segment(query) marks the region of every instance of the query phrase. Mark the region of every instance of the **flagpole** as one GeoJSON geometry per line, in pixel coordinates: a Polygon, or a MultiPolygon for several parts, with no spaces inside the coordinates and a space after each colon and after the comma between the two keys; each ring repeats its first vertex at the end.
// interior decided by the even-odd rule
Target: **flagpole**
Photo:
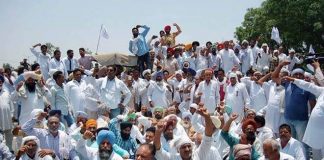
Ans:
{"type": "Polygon", "coordinates": [[[100,41],[101,34],[102,30],[103,24],[102,24],[100,29],[98,41],[96,50],[95,54],[97,55],[98,53],[98,49],[100,41]]]}

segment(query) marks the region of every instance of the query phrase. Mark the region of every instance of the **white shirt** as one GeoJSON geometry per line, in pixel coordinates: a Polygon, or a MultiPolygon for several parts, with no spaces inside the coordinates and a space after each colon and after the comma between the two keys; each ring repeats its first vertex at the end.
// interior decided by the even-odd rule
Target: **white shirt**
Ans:
{"type": "Polygon", "coordinates": [[[65,85],[65,90],[69,103],[70,101],[72,111],[75,113],[78,111],[84,111],[84,106],[85,96],[83,92],[85,90],[86,86],[86,84],[84,80],[82,80],[79,82],[75,80],[73,80],[69,82],[65,85]]]}
{"type": "Polygon", "coordinates": [[[216,81],[212,80],[211,79],[208,85],[206,81],[201,81],[196,92],[196,96],[198,96],[198,93],[202,93],[201,100],[201,101],[206,107],[209,113],[214,113],[217,106],[220,102],[219,89],[216,81]]]}
{"type": "Polygon", "coordinates": [[[245,76],[246,74],[246,73],[250,68],[251,66],[252,68],[254,63],[252,51],[251,49],[241,49],[239,54],[239,58],[242,64],[241,65],[241,71],[245,76]]]}
{"type": "Polygon", "coordinates": [[[53,58],[52,58],[49,63],[49,70],[55,69],[59,71],[62,71],[64,75],[65,79],[69,78],[68,77],[68,75],[64,62],[61,60],[58,61],[57,59],[53,58]]]}
{"type": "Polygon", "coordinates": [[[156,82],[152,82],[148,88],[147,92],[148,100],[148,101],[152,101],[154,106],[155,107],[159,106],[160,107],[167,108],[169,105],[169,100],[167,98],[167,94],[168,90],[166,86],[167,86],[167,84],[163,82],[163,85],[159,86],[156,82]]]}
{"type": "Polygon", "coordinates": [[[11,97],[12,101],[17,101],[20,105],[21,103],[21,110],[19,120],[20,123],[23,123],[27,121],[28,120],[33,109],[44,109],[45,104],[44,97],[45,95],[47,99],[50,99],[51,95],[50,91],[45,87],[44,87],[41,89],[36,86],[36,91],[34,92],[29,92],[25,86],[25,85],[21,87],[17,93],[16,89],[12,94],[11,97]]]}
{"type": "Polygon", "coordinates": [[[280,53],[278,56],[279,60],[279,64],[280,63],[287,59],[287,55],[284,53],[280,53]]]}
{"type": "Polygon", "coordinates": [[[301,59],[301,60],[294,55],[293,57],[289,56],[286,57],[286,60],[290,62],[290,64],[288,64],[288,70],[291,72],[293,69],[295,65],[296,64],[300,64],[304,61],[301,59]]]}
{"type": "Polygon", "coordinates": [[[47,53],[44,55],[43,53],[39,52],[36,51],[35,48],[30,48],[31,51],[36,58],[37,63],[40,65],[40,68],[43,76],[46,81],[50,76],[48,73],[49,71],[49,65],[50,59],[51,59],[49,54],[47,53]]]}
{"type": "Polygon", "coordinates": [[[100,100],[105,103],[111,108],[109,109],[114,109],[118,108],[118,104],[119,104],[122,102],[123,105],[126,106],[130,100],[131,96],[130,90],[127,87],[124,83],[124,82],[120,80],[116,77],[112,80],[108,80],[108,77],[105,77],[98,79],[97,82],[99,89],[100,100]],[[122,95],[125,95],[123,102],[122,101],[122,95]]]}
{"type": "MultiPolygon", "coordinates": [[[[305,160],[306,158],[305,150],[302,143],[295,139],[291,137],[290,139],[284,148],[283,149],[280,145],[281,152],[288,154],[292,156],[297,160],[305,160]]],[[[278,137],[277,141],[281,144],[281,141],[278,137]]]]}
{"type": "Polygon", "coordinates": [[[69,109],[70,109],[69,106],[70,106],[69,101],[66,94],[64,86],[62,87],[56,84],[51,88],[51,92],[52,96],[50,100],[52,109],[61,110],[63,116],[64,115],[68,115],[69,109]]]}
{"type": "Polygon", "coordinates": [[[65,67],[66,71],[71,71],[71,73],[74,69],[79,68],[79,64],[77,59],[75,58],[70,59],[67,57],[66,56],[63,60],[65,67]]]}
{"type": "MultiPolygon", "coordinates": [[[[295,158],[289,155],[282,152],[280,152],[280,159],[278,160],[295,160],[295,158]]],[[[269,159],[264,157],[266,156],[263,156],[258,160],[267,160],[269,159]]]]}
{"type": "Polygon", "coordinates": [[[273,133],[271,129],[267,127],[260,127],[262,128],[257,128],[257,133],[258,131],[257,138],[260,140],[261,144],[263,144],[263,143],[266,139],[273,138],[273,133]]]}
{"type": "Polygon", "coordinates": [[[238,65],[240,62],[240,61],[236,55],[235,54],[233,50],[231,49],[225,50],[227,49],[224,49],[220,51],[220,55],[223,63],[222,62],[222,67],[224,70],[226,75],[234,66],[234,65],[238,65]]]}
{"type": "Polygon", "coordinates": [[[221,68],[222,62],[222,60],[220,54],[213,55],[212,52],[209,56],[209,63],[208,67],[211,68],[216,67],[216,69],[217,69],[221,68]]]}
{"type": "Polygon", "coordinates": [[[293,84],[295,84],[302,89],[310,92],[316,96],[317,98],[318,96],[317,102],[311,113],[303,138],[303,141],[311,147],[317,149],[323,149],[324,147],[324,142],[322,138],[324,134],[324,129],[323,125],[324,119],[324,101],[323,103],[324,97],[324,91],[323,87],[320,87],[308,82],[301,80],[296,79],[293,84]]]}
{"type": "Polygon", "coordinates": [[[239,114],[239,118],[237,120],[239,121],[244,118],[244,107],[249,107],[250,105],[250,98],[246,89],[245,85],[242,84],[237,82],[233,87],[231,84],[226,87],[225,102],[228,106],[232,107],[232,113],[236,113],[239,114]]]}
{"type": "Polygon", "coordinates": [[[265,66],[269,67],[271,58],[271,55],[267,52],[269,51],[264,52],[263,49],[260,49],[260,53],[257,56],[256,62],[257,68],[257,70],[261,72],[263,71],[264,67],[267,67],[265,66]]]}
{"type": "Polygon", "coordinates": [[[251,108],[255,110],[257,112],[267,105],[267,97],[264,89],[261,85],[256,83],[256,82],[251,80],[250,77],[243,77],[242,79],[241,77],[241,82],[245,84],[248,91],[249,91],[250,99],[251,103],[250,104],[251,108]]]}
{"type": "MultiPolygon", "coordinates": [[[[76,150],[81,156],[86,158],[90,160],[100,160],[99,155],[99,150],[94,148],[88,147],[85,145],[85,141],[82,137],[77,143],[76,150]]],[[[113,151],[109,158],[109,160],[122,160],[124,159],[113,151]]]]}
{"type": "Polygon", "coordinates": [[[3,131],[12,129],[13,128],[12,123],[12,119],[14,112],[14,110],[13,105],[11,101],[9,92],[3,89],[0,92],[0,127],[3,131]]]}
{"type": "MultiPolygon", "coordinates": [[[[194,160],[220,160],[222,159],[219,154],[217,150],[213,149],[212,146],[213,139],[212,137],[208,137],[204,135],[204,136],[200,145],[197,149],[192,151],[192,155],[191,159],[194,160]]],[[[180,160],[182,159],[179,153],[174,153],[166,152],[161,146],[160,150],[157,150],[156,153],[155,158],[159,160],[180,160]]]]}

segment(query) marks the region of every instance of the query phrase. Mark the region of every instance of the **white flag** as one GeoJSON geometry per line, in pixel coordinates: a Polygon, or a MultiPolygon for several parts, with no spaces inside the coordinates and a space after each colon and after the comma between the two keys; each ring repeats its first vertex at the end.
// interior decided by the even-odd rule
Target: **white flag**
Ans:
{"type": "Polygon", "coordinates": [[[309,53],[314,54],[315,54],[315,52],[312,46],[312,43],[309,48],[309,53]]]}
{"type": "Polygon", "coordinates": [[[271,35],[271,39],[272,39],[278,43],[279,44],[283,41],[280,39],[279,30],[275,27],[273,27],[272,30],[271,35]]]}
{"type": "Polygon", "coordinates": [[[101,33],[100,33],[102,37],[106,38],[107,40],[109,37],[109,35],[105,26],[102,26],[101,33]]]}

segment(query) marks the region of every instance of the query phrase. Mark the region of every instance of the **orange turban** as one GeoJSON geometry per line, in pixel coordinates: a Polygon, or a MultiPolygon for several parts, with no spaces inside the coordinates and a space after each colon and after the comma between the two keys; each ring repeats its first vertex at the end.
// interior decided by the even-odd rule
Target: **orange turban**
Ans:
{"type": "Polygon", "coordinates": [[[95,119],[89,119],[86,123],[86,128],[93,127],[95,127],[93,126],[97,127],[97,123],[95,119]]]}

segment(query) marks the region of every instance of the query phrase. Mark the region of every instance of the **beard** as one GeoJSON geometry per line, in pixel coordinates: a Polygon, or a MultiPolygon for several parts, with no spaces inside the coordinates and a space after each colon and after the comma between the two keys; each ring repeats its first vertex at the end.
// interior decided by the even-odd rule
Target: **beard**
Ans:
{"type": "Polygon", "coordinates": [[[128,140],[130,138],[130,134],[126,134],[122,132],[120,132],[122,140],[123,139],[124,140],[128,140]]]}
{"type": "Polygon", "coordinates": [[[99,156],[100,160],[109,160],[110,156],[111,156],[112,152],[111,150],[103,149],[99,149],[99,156]]]}
{"type": "Polygon", "coordinates": [[[164,84],[162,83],[164,82],[160,81],[155,82],[158,84],[156,85],[162,86],[164,84]]]}
{"type": "Polygon", "coordinates": [[[165,139],[168,141],[168,140],[172,140],[173,139],[173,135],[164,134],[165,139]]]}
{"type": "Polygon", "coordinates": [[[31,92],[35,92],[36,88],[36,83],[33,83],[29,84],[31,83],[27,83],[25,84],[28,91],[31,92]]]}
{"type": "Polygon", "coordinates": [[[155,118],[159,120],[162,119],[162,115],[157,114],[156,113],[155,118]]]}
{"type": "Polygon", "coordinates": [[[253,144],[256,138],[255,133],[253,132],[248,132],[246,133],[247,137],[247,140],[252,144],[253,144]]]}

